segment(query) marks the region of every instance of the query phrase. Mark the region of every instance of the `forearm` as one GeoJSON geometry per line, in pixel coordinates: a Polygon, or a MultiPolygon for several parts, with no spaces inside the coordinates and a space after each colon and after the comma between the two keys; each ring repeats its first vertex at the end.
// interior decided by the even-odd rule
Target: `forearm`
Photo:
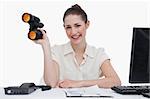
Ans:
{"type": "Polygon", "coordinates": [[[121,81],[117,79],[113,78],[102,78],[104,79],[99,79],[98,83],[96,84],[100,87],[105,88],[110,88],[114,86],[120,86],[121,85],[121,81]]]}
{"type": "Polygon", "coordinates": [[[93,80],[87,80],[79,81],[80,85],[80,87],[86,87],[90,86],[97,85],[102,88],[110,88],[114,86],[118,86],[121,85],[121,82],[111,78],[101,78],[103,79],[93,80]]]}
{"type": "Polygon", "coordinates": [[[49,43],[45,43],[42,45],[44,57],[44,80],[46,84],[51,86],[54,87],[55,87],[58,81],[58,69],[52,59],[51,51],[50,44],[49,43]]]}

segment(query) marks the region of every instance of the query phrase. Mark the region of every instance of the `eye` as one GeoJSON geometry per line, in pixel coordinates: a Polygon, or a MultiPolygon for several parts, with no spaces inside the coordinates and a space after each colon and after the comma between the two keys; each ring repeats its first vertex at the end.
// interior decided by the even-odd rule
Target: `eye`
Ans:
{"type": "Polygon", "coordinates": [[[75,25],[75,27],[80,27],[82,25],[75,25]]]}
{"type": "Polygon", "coordinates": [[[69,27],[66,27],[66,29],[70,29],[72,27],[67,26],[69,27]]]}

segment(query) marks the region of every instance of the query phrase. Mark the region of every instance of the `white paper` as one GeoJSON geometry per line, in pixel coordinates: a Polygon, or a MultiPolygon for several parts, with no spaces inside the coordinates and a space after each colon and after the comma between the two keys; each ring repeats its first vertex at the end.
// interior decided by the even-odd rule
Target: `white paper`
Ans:
{"type": "Polygon", "coordinates": [[[107,92],[109,94],[106,94],[106,90],[104,89],[103,88],[103,92],[99,90],[102,90],[96,85],[94,86],[88,87],[78,88],[74,88],[66,89],[64,90],[66,94],[66,96],[109,96],[111,95],[107,92]],[[106,95],[103,94],[104,92],[105,94],[106,95]]]}

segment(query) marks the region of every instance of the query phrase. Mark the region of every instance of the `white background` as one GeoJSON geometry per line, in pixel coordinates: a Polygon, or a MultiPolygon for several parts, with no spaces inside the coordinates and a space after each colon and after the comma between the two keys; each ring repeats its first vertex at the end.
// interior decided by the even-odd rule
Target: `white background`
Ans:
{"type": "Polygon", "coordinates": [[[150,3],[146,0],[145,1],[141,0],[128,1],[96,0],[90,0],[85,1],[81,0],[61,0],[57,1],[53,0],[54,1],[40,0],[29,0],[25,1],[20,0],[16,1],[1,1],[0,4],[0,86],[19,85],[24,82],[31,82],[38,83],[42,77],[43,71],[43,54],[41,46],[36,44],[27,38],[28,28],[29,30],[29,25],[21,20],[23,12],[27,12],[39,17],[44,24],[44,28],[46,31],[52,45],[56,44],[60,44],[67,43],[68,39],[64,31],[62,18],[65,11],[68,8],[72,5],[78,3],[86,12],[91,23],[89,28],[87,32],[87,42],[91,45],[98,47],[104,47],[106,51],[111,58],[112,62],[114,68],[118,74],[123,84],[128,84],[129,69],[130,61],[131,46],[132,36],[132,27],[150,27],[150,3]]]}

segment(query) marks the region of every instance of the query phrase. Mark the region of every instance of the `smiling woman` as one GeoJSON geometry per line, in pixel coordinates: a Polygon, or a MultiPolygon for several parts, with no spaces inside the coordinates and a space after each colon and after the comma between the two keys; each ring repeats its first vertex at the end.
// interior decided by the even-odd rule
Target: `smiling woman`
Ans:
{"type": "Polygon", "coordinates": [[[43,30],[41,30],[43,34],[43,39],[37,40],[36,43],[41,44],[43,49],[44,57],[44,80],[47,85],[54,87],[58,86],[62,88],[82,87],[96,85],[96,84],[100,87],[109,88],[116,85],[120,85],[121,84],[120,80],[118,76],[114,70],[110,62],[110,60],[107,54],[105,53],[104,48],[100,48],[98,49],[93,46],[90,46],[86,41],[86,31],[89,27],[90,23],[84,10],[77,4],[76,4],[69,8],[67,9],[64,15],[63,20],[64,24],[64,28],[68,37],[70,41],[70,42],[67,43],[62,45],[56,45],[52,47],[50,45],[49,40],[46,34],[43,30]],[[101,76],[104,76],[104,78],[100,79],[101,76]]]}
{"type": "MultiPolygon", "coordinates": [[[[76,49],[71,45],[71,51],[68,47],[62,48],[64,50],[55,49],[55,47],[59,47],[60,48],[66,44],[66,42],[71,43],[66,34],[66,27],[62,26],[66,24],[66,20],[64,23],[63,20],[64,13],[68,8],[72,9],[71,5],[78,4],[86,13],[88,15],[87,20],[89,23],[88,29],[86,29],[86,48],[88,49],[88,46],[92,45],[92,48],[106,52],[110,60],[113,67],[119,76],[123,85],[128,85],[129,70],[130,60],[131,44],[132,38],[133,26],[138,27],[150,27],[150,14],[149,7],[150,1],[140,0],[140,2],[137,1],[127,0],[123,2],[115,0],[107,0],[103,1],[99,0],[89,0],[91,1],[83,0],[37,0],[15,0],[12,2],[9,0],[0,3],[0,20],[0,82],[0,86],[20,85],[23,82],[33,82],[38,84],[40,79],[43,74],[44,64],[43,53],[41,53],[41,44],[34,45],[36,44],[27,38],[27,34],[29,31],[29,26],[22,21],[21,17],[24,12],[28,12],[39,17],[44,24],[44,28],[47,32],[45,37],[49,39],[51,47],[50,47],[53,60],[57,61],[59,69],[59,81],[63,81],[65,79],[73,80],[77,81],[92,80],[102,79],[100,75],[103,71],[100,63],[102,63],[102,59],[97,58],[99,65],[95,66],[96,62],[94,54],[94,51],[85,50],[84,55],[80,55],[79,53],[75,53],[76,49]],[[80,68],[76,67],[77,59],[79,59],[79,63],[81,63],[80,68]],[[95,70],[99,69],[100,71],[96,73],[95,70]],[[81,59],[74,57],[78,57],[82,56],[81,59]],[[65,59],[62,58],[64,55],[65,59]],[[74,52],[71,56],[70,54],[74,52]],[[56,46],[52,46],[56,44],[56,46]],[[93,64],[91,63],[93,60],[93,64]]],[[[53,71],[49,70],[49,73],[53,73],[46,77],[45,82],[50,85],[51,83],[47,82],[46,79],[50,78],[50,82],[55,80],[56,75],[53,71]]],[[[83,37],[80,32],[79,34],[74,35],[72,39],[75,44],[77,40],[81,40],[83,37]],[[81,35],[79,39],[75,40],[75,43],[73,38],[78,38],[78,35],[81,35]]],[[[77,15],[82,16],[78,14],[68,14],[65,19],[70,16],[77,15]]],[[[43,48],[47,47],[45,43],[43,43],[43,48]]],[[[50,49],[46,52],[44,51],[48,56],[50,49]]],[[[71,24],[71,28],[73,32],[74,30],[71,24]]],[[[95,54],[98,56],[102,56],[102,52],[101,55],[95,54]]],[[[82,20],[84,18],[78,17],[82,20]]],[[[46,72],[49,69],[45,69],[46,72]]],[[[52,68],[53,69],[49,64],[48,66],[52,68]]],[[[45,42],[45,39],[42,40],[45,42]]]]}

